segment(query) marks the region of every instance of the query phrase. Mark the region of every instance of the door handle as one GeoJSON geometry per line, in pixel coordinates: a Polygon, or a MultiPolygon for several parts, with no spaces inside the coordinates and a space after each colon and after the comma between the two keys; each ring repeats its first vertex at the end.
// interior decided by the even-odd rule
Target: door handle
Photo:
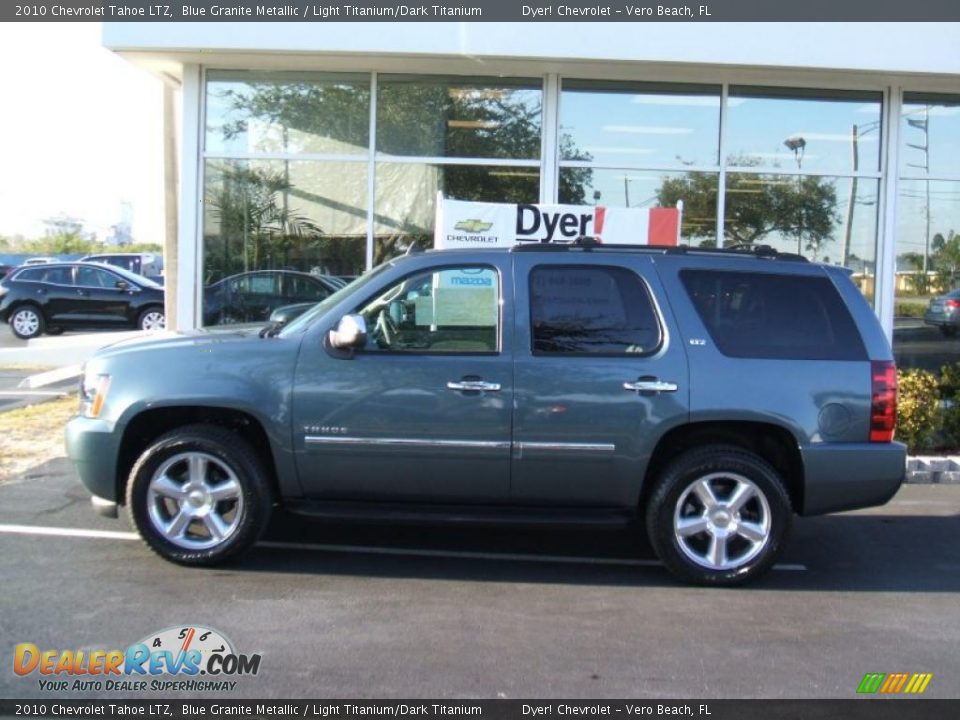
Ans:
{"type": "Polygon", "coordinates": [[[640,392],[675,392],[679,389],[677,383],[667,381],[663,381],[655,378],[643,378],[633,382],[624,382],[623,386],[625,390],[640,392]]]}
{"type": "Polygon", "coordinates": [[[451,390],[462,391],[477,391],[496,392],[501,390],[501,385],[498,383],[493,383],[477,380],[464,380],[460,381],[448,381],[446,387],[451,390]]]}

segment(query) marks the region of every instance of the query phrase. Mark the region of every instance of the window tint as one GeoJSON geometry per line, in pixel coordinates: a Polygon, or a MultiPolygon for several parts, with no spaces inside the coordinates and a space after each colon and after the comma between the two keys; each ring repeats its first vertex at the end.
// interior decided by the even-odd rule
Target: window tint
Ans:
{"type": "Polygon", "coordinates": [[[19,271],[12,279],[19,281],[29,281],[38,282],[43,280],[43,269],[34,267],[32,268],[27,268],[19,271]]]}
{"type": "Polygon", "coordinates": [[[661,328],[644,282],[634,273],[624,268],[571,266],[542,266],[533,269],[530,278],[531,319],[533,351],[537,354],[572,353],[585,354],[650,354],[661,344],[661,328]]]}
{"type": "Polygon", "coordinates": [[[699,315],[717,346],[723,354],[734,357],[778,359],[847,360],[866,360],[865,350],[855,325],[832,282],[826,277],[793,276],[763,273],[748,273],[695,270],[681,271],[681,279],[699,315]]]}
{"type": "Polygon", "coordinates": [[[118,278],[105,271],[94,268],[86,267],[79,267],[77,273],[77,285],[82,287],[105,288],[114,288],[118,278]]]}
{"type": "Polygon", "coordinates": [[[64,285],[73,285],[72,274],[72,267],[62,267],[44,268],[40,279],[44,282],[53,284],[64,285]]]}
{"type": "Polygon", "coordinates": [[[330,295],[331,291],[324,286],[318,281],[308,278],[297,276],[289,276],[285,278],[284,290],[285,288],[284,297],[291,302],[299,302],[318,301],[324,299],[330,295]]]}
{"type": "Polygon", "coordinates": [[[408,277],[391,287],[358,310],[366,320],[368,332],[368,349],[420,353],[472,353],[497,352],[499,332],[499,279],[495,268],[466,266],[433,270],[408,277]]]}

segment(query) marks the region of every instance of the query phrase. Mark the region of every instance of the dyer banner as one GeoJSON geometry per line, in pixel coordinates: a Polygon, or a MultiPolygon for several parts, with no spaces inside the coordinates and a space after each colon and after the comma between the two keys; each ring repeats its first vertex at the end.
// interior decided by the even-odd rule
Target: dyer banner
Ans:
{"type": "Polygon", "coordinates": [[[605,244],[648,244],[676,246],[679,242],[682,204],[675,208],[626,208],[597,206],[511,204],[471,202],[446,199],[438,195],[435,241],[435,248],[509,247],[519,243],[571,243],[582,237],[592,237],[605,244]]]}

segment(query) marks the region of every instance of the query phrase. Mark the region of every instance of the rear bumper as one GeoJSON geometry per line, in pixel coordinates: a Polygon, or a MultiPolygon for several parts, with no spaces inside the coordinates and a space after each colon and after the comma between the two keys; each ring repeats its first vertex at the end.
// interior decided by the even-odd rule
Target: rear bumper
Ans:
{"type": "Polygon", "coordinates": [[[802,515],[813,515],[883,505],[899,490],[906,474],[906,447],[902,442],[861,444],[843,443],[825,443],[801,448],[806,478],[802,515]]]}
{"type": "Polygon", "coordinates": [[[113,425],[102,420],[76,416],[67,423],[65,434],[67,454],[72,461],[83,484],[102,504],[119,503],[117,478],[118,434],[113,425]]]}

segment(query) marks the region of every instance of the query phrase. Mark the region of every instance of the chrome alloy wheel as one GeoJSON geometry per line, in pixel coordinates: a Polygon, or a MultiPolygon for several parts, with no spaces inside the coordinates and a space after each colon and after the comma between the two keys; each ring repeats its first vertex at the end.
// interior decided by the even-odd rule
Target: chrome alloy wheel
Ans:
{"type": "Polygon", "coordinates": [[[214,456],[201,452],[187,452],[172,456],[156,469],[150,481],[147,493],[148,514],[152,524],[159,534],[171,543],[188,550],[205,550],[223,543],[237,530],[243,513],[244,505],[240,482],[232,469],[214,456]]]}
{"type": "Polygon", "coordinates": [[[706,475],[693,482],[681,495],[675,507],[673,526],[676,542],[683,554],[697,565],[712,570],[731,570],[747,564],[763,550],[769,541],[771,528],[771,511],[766,496],[752,481],[740,474],[728,472],[718,472],[706,475]]]}
{"type": "Polygon", "coordinates": [[[13,328],[20,336],[31,337],[38,333],[40,325],[40,318],[36,311],[26,308],[15,312],[11,320],[11,324],[13,328]]]}
{"type": "Polygon", "coordinates": [[[165,330],[165,317],[163,312],[157,311],[150,311],[143,315],[140,322],[140,328],[145,331],[165,330]]]}

